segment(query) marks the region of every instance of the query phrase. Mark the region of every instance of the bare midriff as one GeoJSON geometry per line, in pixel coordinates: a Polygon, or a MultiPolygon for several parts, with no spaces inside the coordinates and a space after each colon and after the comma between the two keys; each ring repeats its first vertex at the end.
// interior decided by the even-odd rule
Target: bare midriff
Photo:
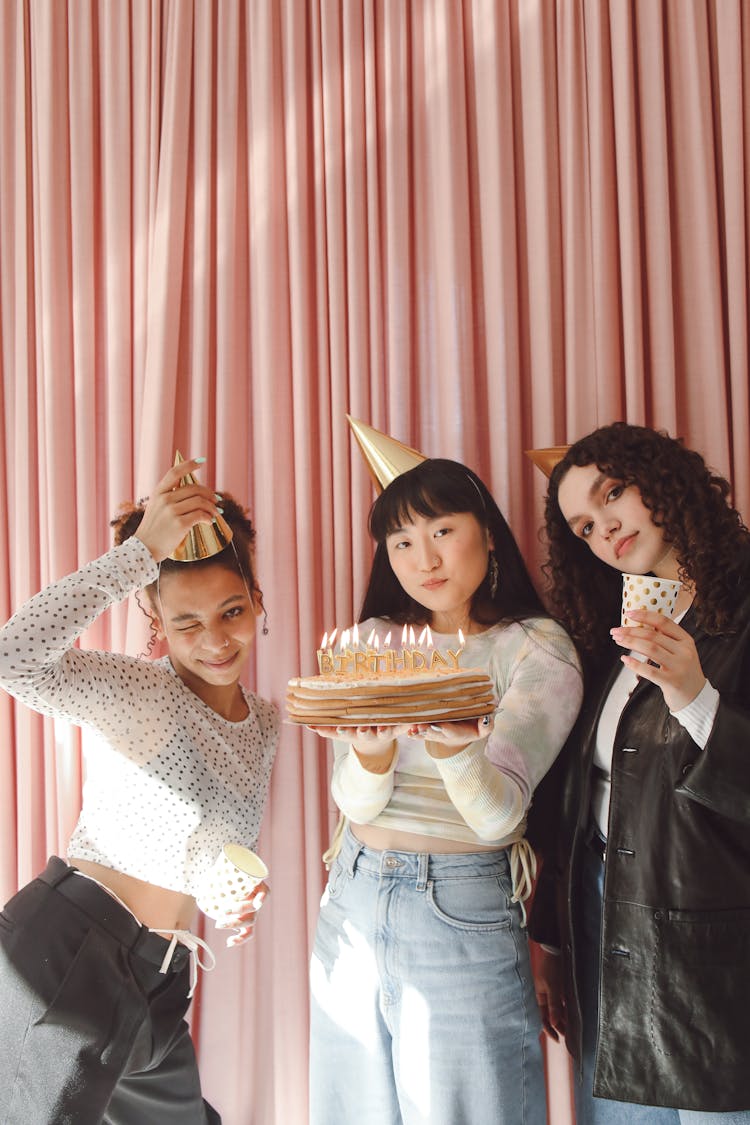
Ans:
{"type": "Polygon", "coordinates": [[[383,851],[397,851],[440,854],[465,854],[486,851],[490,852],[504,850],[494,845],[484,845],[479,843],[457,841],[402,831],[370,824],[351,824],[351,829],[354,835],[360,842],[373,849],[383,851]]]}
{"type": "Polygon", "coordinates": [[[191,896],[149,883],[92,861],[71,857],[69,862],[84,874],[90,876],[113,892],[132,912],[140,922],[149,928],[158,931],[189,930],[196,911],[195,899],[191,896]]]}

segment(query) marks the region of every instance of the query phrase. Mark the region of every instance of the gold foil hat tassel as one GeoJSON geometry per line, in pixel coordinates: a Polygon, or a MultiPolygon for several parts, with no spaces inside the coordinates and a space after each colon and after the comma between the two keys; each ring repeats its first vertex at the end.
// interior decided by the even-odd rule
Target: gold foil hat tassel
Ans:
{"type": "Polygon", "coordinates": [[[426,456],[366,424],[353,418],[347,414],[347,419],[364,456],[369,472],[379,493],[398,476],[426,460],[426,456]]]}
{"type": "MultiPolygon", "coordinates": [[[[179,545],[169,557],[176,561],[187,563],[212,557],[222,551],[231,542],[233,535],[231,528],[221,516],[217,515],[212,522],[201,522],[193,526],[179,545]]],[[[192,473],[188,473],[180,479],[180,485],[193,484],[197,483],[192,473]]],[[[178,450],[175,455],[174,466],[178,466],[185,460],[178,450]]]]}
{"type": "Polygon", "coordinates": [[[556,465],[564,456],[567,451],[570,447],[566,445],[524,451],[526,456],[530,458],[535,465],[548,477],[556,465]]]}

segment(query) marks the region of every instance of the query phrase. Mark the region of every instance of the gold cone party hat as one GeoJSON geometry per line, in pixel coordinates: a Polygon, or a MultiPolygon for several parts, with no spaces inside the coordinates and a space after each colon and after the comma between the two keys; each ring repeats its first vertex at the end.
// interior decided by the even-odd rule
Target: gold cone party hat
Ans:
{"type": "Polygon", "coordinates": [[[567,451],[570,447],[566,445],[524,451],[526,456],[528,456],[539,469],[548,477],[557,463],[562,459],[567,451]]]}
{"type": "Polygon", "coordinates": [[[410,447],[366,424],[353,418],[347,414],[348,421],[365,459],[367,467],[379,493],[398,476],[426,460],[426,456],[410,447]]]}
{"type": "MultiPolygon", "coordinates": [[[[231,542],[233,534],[231,528],[221,516],[217,515],[212,522],[201,522],[193,526],[183,540],[169,557],[176,561],[187,563],[211,557],[219,553],[231,542]]],[[[192,473],[188,473],[180,479],[180,485],[197,483],[192,473]]],[[[185,460],[178,450],[175,455],[174,466],[178,466],[185,460]]]]}

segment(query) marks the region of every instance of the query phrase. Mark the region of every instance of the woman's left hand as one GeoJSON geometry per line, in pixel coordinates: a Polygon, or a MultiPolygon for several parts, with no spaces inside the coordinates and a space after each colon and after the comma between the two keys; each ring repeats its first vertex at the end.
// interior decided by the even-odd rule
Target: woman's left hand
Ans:
{"type": "Polygon", "coordinates": [[[216,929],[223,929],[233,928],[236,932],[228,938],[226,943],[227,947],[233,947],[244,943],[252,938],[257,914],[269,892],[269,888],[265,882],[260,882],[254,889],[251,895],[240,904],[235,912],[216,919],[216,929]]]}
{"type": "Polygon", "coordinates": [[[670,618],[652,611],[634,610],[627,615],[640,627],[620,627],[610,630],[615,643],[640,654],[653,663],[644,663],[631,656],[622,656],[622,662],[641,677],[649,680],[661,688],[666,703],[671,712],[678,711],[694,700],[702,689],[706,681],[692,636],[670,618]]]}
{"type": "Polygon", "coordinates": [[[409,737],[425,739],[425,747],[429,755],[434,758],[444,758],[451,757],[461,752],[472,742],[485,737],[490,733],[492,722],[490,715],[481,719],[468,721],[460,720],[432,724],[424,723],[414,724],[409,727],[407,733],[409,737]]]}

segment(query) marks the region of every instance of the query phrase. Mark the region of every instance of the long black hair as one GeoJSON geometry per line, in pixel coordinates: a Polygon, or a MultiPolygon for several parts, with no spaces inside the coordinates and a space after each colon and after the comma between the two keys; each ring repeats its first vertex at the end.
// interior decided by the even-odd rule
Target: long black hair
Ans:
{"type": "Polygon", "coordinates": [[[499,570],[497,588],[493,598],[489,571],[474,593],[470,612],[471,620],[486,625],[523,620],[531,616],[548,617],[511,531],[487,487],[471,469],[453,460],[436,458],[426,460],[394,479],[375,501],[369,514],[369,530],[377,545],[359,620],[384,616],[399,624],[425,624],[430,612],[405,592],[392,569],[386,548],[386,537],[417,515],[430,519],[451,514],[471,513],[491,537],[499,570]]]}

